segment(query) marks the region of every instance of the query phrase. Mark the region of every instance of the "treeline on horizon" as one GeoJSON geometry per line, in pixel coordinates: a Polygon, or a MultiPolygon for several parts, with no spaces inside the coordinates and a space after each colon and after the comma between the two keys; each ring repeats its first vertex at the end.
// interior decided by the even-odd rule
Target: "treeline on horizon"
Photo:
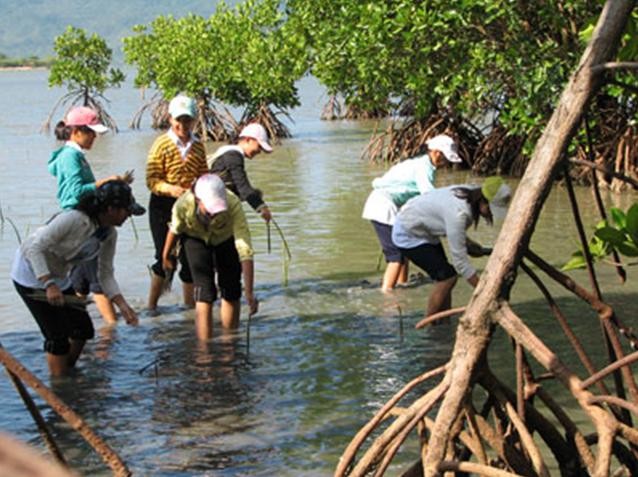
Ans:
{"type": "MultiPolygon", "coordinates": [[[[369,159],[395,162],[424,151],[426,139],[443,131],[458,138],[463,158],[475,173],[523,174],[532,148],[591,35],[603,1],[556,2],[497,2],[490,0],[451,3],[446,0],[434,0],[426,3],[414,0],[334,0],[326,3],[307,0],[245,0],[232,7],[220,2],[209,17],[192,14],[178,18],[166,14],[133,28],[131,35],[122,39],[124,58],[135,70],[135,87],[154,89],[160,94],[139,111],[132,123],[139,126],[140,115],[150,110],[155,128],[165,126],[166,100],[180,92],[195,96],[201,109],[200,130],[208,139],[227,140],[247,121],[262,121],[274,138],[286,137],[290,134],[282,120],[299,101],[296,81],[306,74],[312,74],[327,88],[329,99],[322,114],[323,119],[384,119],[383,125],[362,154],[369,159]],[[242,108],[241,118],[232,118],[225,105],[242,108]]],[[[638,156],[637,105],[630,72],[620,71],[600,91],[588,114],[588,138],[583,127],[569,153],[574,157],[592,157],[585,144],[593,142],[593,157],[602,157],[617,169],[635,165],[638,156]]],[[[110,66],[112,51],[103,43],[102,79],[96,76],[95,59],[86,62],[83,72],[77,69],[83,57],[77,51],[92,52],[81,43],[100,39],[72,27],[57,39],[49,84],[66,86],[85,102],[124,80],[122,72],[110,66]]],[[[618,61],[635,61],[638,56],[637,13],[633,12],[619,50],[618,61]]]]}
{"type": "Polygon", "coordinates": [[[52,65],[53,59],[52,57],[46,58],[41,58],[35,55],[24,57],[13,58],[1,52],[0,53],[0,68],[27,67],[48,67],[52,65]]]}

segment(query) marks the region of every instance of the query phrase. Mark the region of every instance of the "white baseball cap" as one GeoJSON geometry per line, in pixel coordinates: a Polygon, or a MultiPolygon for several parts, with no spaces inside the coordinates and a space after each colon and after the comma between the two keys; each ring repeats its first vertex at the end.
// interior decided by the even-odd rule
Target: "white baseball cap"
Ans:
{"type": "Polygon", "coordinates": [[[272,152],[272,148],[269,142],[267,133],[265,129],[261,124],[257,123],[251,123],[244,127],[241,131],[239,135],[240,138],[251,138],[257,141],[264,152],[268,153],[272,152]]]}
{"type": "Polygon", "coordinates": [[[426,141],[427,146],[431,150],[439,150],[445,157],[448,161],[454,163],[459,163],[463,161],[458,154],[458,147],[454,140],[449,136],[444,134],[440,134],[426,141]]]}
{"type": "Polygon", "coordinates": [[[178,95],[170,101],[168,110],[170,115],[174,120],[181,116],[188,116],[192,118],[195,118],[197,114],[197,108],[194,99],[184,95],[178,95]]]}
{"type": "Polygon", "coordinates": [[[193,190],[195,197],[203,203],[205,209],[210,215],[214,215],[228,209],[227,202],[226,189],[224,183],[218,175],[208,173],[199,177],[196,182],[193,190]]]}

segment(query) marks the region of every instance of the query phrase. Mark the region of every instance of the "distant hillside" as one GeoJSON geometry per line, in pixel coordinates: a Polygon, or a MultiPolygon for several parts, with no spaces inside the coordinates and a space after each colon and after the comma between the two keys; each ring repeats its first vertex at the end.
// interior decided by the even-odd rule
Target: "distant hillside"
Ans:
{"type": "MultiPolygon", "coordinates": [[[[214,12],[218,0],[111,0],[107,1],[89,0],[0,0],[0,53],[13,58],[35,55],[41,57],[52,55],[53,38],[62,33],[67,25],[72,25],[100,35],[105,38],[117,58],[121,57],[121,38],[132,34],[131,27],[136,24],[146,24],[157,16],[169,14],[178,17],[191,13],[208,16],[214,12]]],[[[226,4],[235,5],[239,0],[227,0],[226,4]]]]}

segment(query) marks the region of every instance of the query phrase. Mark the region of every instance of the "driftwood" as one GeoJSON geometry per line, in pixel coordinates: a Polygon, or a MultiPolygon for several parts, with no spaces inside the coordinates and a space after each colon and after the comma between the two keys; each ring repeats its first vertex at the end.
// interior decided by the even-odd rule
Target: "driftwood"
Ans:
{"type": "MultiPolygon", "coordinates": [[[[544,201],[557,177],[570,175],[565,154],[575,133],[583,124],[583,116],[605,80],[604,73],[613,59],[626,23],[636,2],[628,0],[607,0],[590,43],[584,53],[539,141],[514,197],[496,244],[478,284],[460,319],[451,358],[445,366],[445,373],[425,373],[422,377],[439,380],[430,384],[429,390],[398,409],[398,399],[407,400],[407,393],[401,392],[385,405],[380,415],[399,415],[392,420],[376,417],[359,432],[340,459],[334,475],[382,475],[411,430],[417,428],[422,451],[420,461],[407,469],[404,476],[433,476],[469,473],[488,476],[549,475],[548,457],[553,456],[562,476],[581,476],[638,475],[638,433],[631,422],[638,411],[638,390],[630,367],[638,358],[635,353],[624,356],[621,339],[635,349],[637,341],[630,328],[626,327],[603,298],[590,257],[589,262],[590,291],[550,265],[529,249],[530,240],[544,201]],[[546,298],[549,309],[590,376],[583,379],[566,365],[556,351],[549,348],[510,307],[508,299],[519,269],[528,274],[546,298]],[[523,259],[593,308],[598,316],[609,362],[603,370],[597,370],[560,309],[537,274],[523,259]],[[494,330],[499,325],[511,338],[515,351],[516,389],[511,390],[490,372],[487,354],[494,330]],[[549,378],[559,381],[589,421],[594,434],[586,435],[543,387],[542,380],[549,378]],[[527,360],[532,358],[549,372],[546,376],[535,377],[527,360]],[[549,449],[550,456],[540,453],[539,438],[549,449]],[[608,376],[614,379],[611,391],[602,380],[608,376]],[[551,419],[546,417],[540,410],[552,413],[551,419]],[[480,386],[485,393],[473,393],[480,386]],[[366,439],[373,440],[364,448],[366,439]]],[[[566,181],[573,212],[584,246],[586,241],[570,179],[566,181]]],[[[418,325],[423,326],[440,317],[429,317],[418,325]]],[[[615,178],[628,176],[614,167],[615,178]]]]}

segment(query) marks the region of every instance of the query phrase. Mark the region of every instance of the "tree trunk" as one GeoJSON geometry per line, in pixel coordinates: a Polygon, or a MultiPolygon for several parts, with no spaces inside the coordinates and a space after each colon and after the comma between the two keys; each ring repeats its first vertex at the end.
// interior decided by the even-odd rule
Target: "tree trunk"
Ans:
{"type": "Polygon", "coordinates": [[[504,290],[510,285],[521,258],[527,248],[542,206],[550,190],[557,172],[565,159],[564,154],[578,126],[590,100],[603,81],[600,75],[592,73],[592,67],[613,59],[626,23],[635,4],[633,0],[608,0],[605,4],[591,41],[583,55],[578,67],[568,83],[552,116],[543,134],[537,143],[529,165],[519,185],[500,233],[499,238],[457,330],[456,341],[447,375],[450,385],[437,415],[428,448],[423,461],[424,473],[426,477],[439,475],[439,465],[444,459],[450,433],[466,395],[470,390],[475,369],[489,342],[493,319],[504,290]]]}

